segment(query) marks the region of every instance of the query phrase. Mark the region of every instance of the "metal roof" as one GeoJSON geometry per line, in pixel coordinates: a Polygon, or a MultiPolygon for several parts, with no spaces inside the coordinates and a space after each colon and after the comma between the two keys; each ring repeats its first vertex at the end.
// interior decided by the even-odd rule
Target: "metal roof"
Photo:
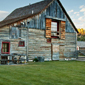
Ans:
{"type": "MultiPolygon", "coordinates": [[[[2,27],[6,25],[9,25],[18,21],[31,17],[36,15],[40,13],[46,9],[49,5],[50,3],[54,1],[55,0],[43,0],[45,1],[38,2],[27,6],[15,9],[12,13],[7,16],[4,20],[0,22],[0,27],[2,27]]],[[[63,6],[59,0],[57,0],[57,1],[61,7],[66,16],[76,31],[78,34],[78,31],[71,19],[67,13],[63,6]]]]}

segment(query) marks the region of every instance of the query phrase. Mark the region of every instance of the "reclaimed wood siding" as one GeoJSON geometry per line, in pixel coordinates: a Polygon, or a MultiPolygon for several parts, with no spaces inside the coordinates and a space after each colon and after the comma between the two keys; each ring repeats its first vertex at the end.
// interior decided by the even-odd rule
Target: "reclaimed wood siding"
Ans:
{"type": "Polygon", "coordinates": [[[59,53],[60,49],[59,51],[59,45],[55,44],[52,44],[52,60],[59,60],[59,53]]]}
{"type": "Polygon", "coordinates": [[[28,48],[29,46],[28,55],[29,59],[34,59],[36,57],[42,57],[42,56],[46,59],[50,60],[51,58],[51,44],[49,43],[47,43],[47,41],[45,37],[44,38],[45,31],[44,30],[34,29],[29,28],[29,39],[28,48]]]}
{"type": "Polygon", "coordinates": [[[56,0],[54,0],[47,9],[40,14],[36,16],[32,17],[34,18],[28,19],[29,23],[29,26],[27,27],[32,28],[36,29],[34,28],[39,29],[46,29],[45,24],[45,20],[46,16],[49,16],[61,19],[65,19],[66,21],[66,25],[65,30],[66,32],[70,32],[74,33],[75,31],[67,18],[64,13],[62,9],[56,0]]]}
{"type": "Polygon", "coordinates": [[[46,33],[46,38],[51,38],[51,19],[46,19],[46,32],[45,35],[46,33]]]}
{"type": "Polygon", "coordinates": [[[76,44],[77,46],[76,39],[76,33],[66,33],[66,37],[65,41],[66,45],[65,44],[65,49],[64,52],[65,50],[64,55],[67,57],[76,57],[76,44]]]}
{"type": "Polygon", "coordinates": [[[26,31],[27,33],[26,28],[23,28],[21,31],[21,39],[10,39],[10,34],[9,27],[2,27],[4,28],[0,28],[0,54],[1,52],[1,48],[2,42],[6,42],[4,41],[9,42],[10,42],[10,54],[14,53],[21,54],[26,54],[26,31]],[[20,41],[25,41],[25,47],[20,47],[18,46],[19,42],[20,41]]]}
{"type": "Polygon", "coordinates": [[[32,28],[36,29],[34,28],[39,29],[45,29],[45,18],[46,12],[45,11],[43,12],[42,13],[38,15],[33,17],[34,18],[28,19],[29,23],[29,26],[27,27],[32,28]]]}
{"type": "Polygon", "coordinates": [[[65,26],[66,22],[65,21],[61,21],[61,33],[60,31],[61,35],[61,39],[65,39],[65,26]]]}
{"type": "Polygon", "coordinates": [[[60,58],[64,58],[68,57],[66,58],[71,57],[76,57],[76,33],[66,33],[65,35],[65,39],[64,40],[62,39],[63,40],[56,39],[52,39],[51,43],[52,42],[54,44],[56,44],[60,46],[59,49],[60,47],[59,52],[59,54],[60,58]]]}
{"type": "Polygon", "coordinates": [[[75,31],[67,18],[62,9],[58,3],[57,0],[54,0],[52,4],[46,9],[46,16],[56,17],[57,18],[61,19],[65,19],[66,23],[65,31],[67,32],[74,33],[75,31]]]}

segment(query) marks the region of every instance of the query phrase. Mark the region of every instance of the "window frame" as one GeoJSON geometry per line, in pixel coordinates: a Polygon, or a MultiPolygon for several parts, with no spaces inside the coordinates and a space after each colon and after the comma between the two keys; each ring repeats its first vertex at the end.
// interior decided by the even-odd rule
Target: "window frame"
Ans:
{"type": "Polygon", "coordinates": [[[25,41],[19,41],[19,42],[18,46],[21,47],[25,47],[25,41]],[[21,42],[23,42],[23,45],[20,45],[21,42]]]}
{"type": "Polygon", "coordinates": [[[10,54],[10,42],[2,42],[2,46],[1,53],[4,54],[10,54]],[[8,48],[8,52],[3,52],[3,43],[5,43],[9,44],[8,48]]]}

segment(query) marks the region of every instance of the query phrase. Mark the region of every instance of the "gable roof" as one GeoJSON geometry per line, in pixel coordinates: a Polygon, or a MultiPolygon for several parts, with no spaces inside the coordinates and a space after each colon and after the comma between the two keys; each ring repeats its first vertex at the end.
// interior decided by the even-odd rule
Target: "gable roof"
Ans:
{"type": "Polygon", "coordinates": [[[15,9],[12,13],[7,16],[4,20],[0,22],[0,27],[4,27],[3,26],[11,24],[24,19],[31,17],[38,14],[44,10],[53,0],[43,0],[45,1],[38,2],[27,6],[15,9]],[[32,15],[32,11],[33,9],[34,13],[32,15]]]}
{"type": "MultiPolygon", "coordinates": [[[[47,8],[52,1],[55,1],[53,0],[46,0],[36,3],[34,3],[34,4],[23,7],[15,9],[15,10],[2,21],[0,23],[0,27],[2,27],[6,25],[9,25],[18,21],[31,17],[37,15],[43,11],[43,10],[47,8]],[[32,10],[34,12],[32,15],[32,10]]],[[[67,13],[63,6],[59,0],[57,0],[62,9],[66,15],[72,25],[78,34],[78,31],[75,26],[74,24],[67,13]]]]}

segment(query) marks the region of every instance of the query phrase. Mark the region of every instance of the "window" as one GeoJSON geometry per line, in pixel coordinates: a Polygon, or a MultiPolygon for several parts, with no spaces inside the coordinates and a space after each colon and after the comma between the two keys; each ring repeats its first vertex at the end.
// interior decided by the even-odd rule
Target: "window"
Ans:
{"type": "Polygon", "coordinates": [[[51,37],[54,38],[58,38],[59,36],[59,22],[53,21],[51,23],[51,37]]]}
{"type": "Polygon", "coordinates": [[[10,42],[2,42],[2,54],[10,54],[10,42]]]}
{"type": "Polygon", "coordinates": [[[16,39],[21,37],[21,29],[17,27],[11,27],[10,30],[10,38],[12,39],[16,39]]]}
{"type": "Polygon", "coordinates": [[[52,19],[46,18],[46,29],[45,34],[46,32],[46,38],[52,38],[65,39],[65,34],[66,22],[64,21],[52,19]]]}
{"type": "Polygon", "coordinates": [[[25,46],[25,42],[23,41],[19,41],[19,47],[24,47],[25,46]]]}

